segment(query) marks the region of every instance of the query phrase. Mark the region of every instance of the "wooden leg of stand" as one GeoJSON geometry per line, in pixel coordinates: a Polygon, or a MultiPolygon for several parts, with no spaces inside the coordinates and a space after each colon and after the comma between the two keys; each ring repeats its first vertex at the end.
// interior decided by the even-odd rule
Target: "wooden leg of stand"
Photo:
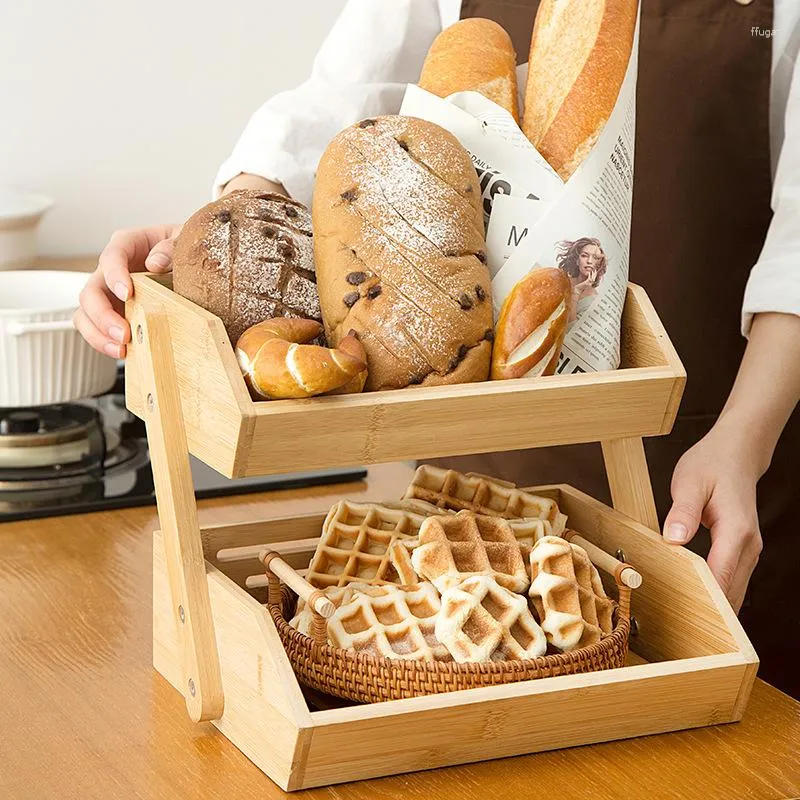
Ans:
{"type": "Polygon", "coordinates": [[[659,530],[658,518],[642,439],[638,437],[602,441],[602,450],[614,508],[654,530],[659,530]]]}
{"type": "Polygon", "coordinates": [[[142,381],[146,393],[145,420],[160,523],[164,538],[170,587],[176,624],[182,639],[182,658],[184,673],[183,691],[188,712],[193,721],[217,720],[223,714],[224,698],[195,499],[188,454],[188,447],[175,372],[168,320],[164,315],[134,313],[131,325],[142,381]]]}

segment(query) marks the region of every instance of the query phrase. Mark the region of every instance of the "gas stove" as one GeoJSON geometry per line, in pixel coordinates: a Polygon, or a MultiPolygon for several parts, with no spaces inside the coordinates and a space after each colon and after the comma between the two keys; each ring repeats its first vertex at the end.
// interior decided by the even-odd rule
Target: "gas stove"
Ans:
{"type": "MultiPolygon", "coordinates": [[[[116,384],[108,394],[76,403],[28,408],[0,409],[0,522],[145,505],[156,503],[144,423],[125,409],[123,379],[121,370],[116,384]]],[[[229,480],[197,459],[189,457],[197,499],[262,491],[359,481],[366,477],[364,468],[320,470],[282,475],[229,480]]]]}

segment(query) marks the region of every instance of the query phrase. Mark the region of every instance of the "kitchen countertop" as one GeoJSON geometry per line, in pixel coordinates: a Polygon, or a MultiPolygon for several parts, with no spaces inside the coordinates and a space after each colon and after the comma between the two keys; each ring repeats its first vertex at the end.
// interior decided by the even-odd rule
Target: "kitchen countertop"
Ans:
{"type": "MultiPolygon", "coordinates": [[[[202,800],[280,797],[283,793],[210,724],[192,725],[181,697],[151,666],[151,532],[157,523],[154,507],[0,524],[0,796],[4,799],[202,800]]],[[[800,704],[757,679],[745,717],[740,723],[450,768],[295,793],[298,798],[519,798],[551,794],[561,800],[595,798],[795,798],[800,792],[800,704]]],[[[369,483],[285,491],[205,501],[200,504],[200,524],[232,522],[325,509],[340,495],[369,500],[397,496],[411,474],[409,466],[396,464],[371,468],[369,483]]]]}

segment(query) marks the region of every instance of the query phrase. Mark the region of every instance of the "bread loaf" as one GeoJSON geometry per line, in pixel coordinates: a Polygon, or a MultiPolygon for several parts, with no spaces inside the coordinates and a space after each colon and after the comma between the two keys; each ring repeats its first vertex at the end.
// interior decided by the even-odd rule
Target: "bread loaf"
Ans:
{"type": "Polygon", "coordinates": [[[364,120],[335,136],[319,163],[312,210],[315,233],[315,256],[321,306],[328,342],[334,347],[353,329],[366,350],[369,370],[366,387],[370,390],[485,380],[488,376],[493,331],[489,273],[485,264],[483,215],[477,178],[469,155],[452,135],[431,122],[405,117],[390,116],[364,120]]]}
{"type": "Polygon", "coordinates": [[[301,317],[321,321],[314,268],[311,220],[308,210],[301,204],[283,196],[252,190],[239,190],[224,196],[200,209],[186,222],[176,242],[173,263],[173,287],[176,292],[220,317],[233,344],[252,325],[272,317],[301,317]]]}
{"type": "Polygon", "coordinates": [[[509,35],[501,26],[491,20],[479,18],[468,18],[460,21],[442,31],[435,39],[426,57],[419,82],[420,87],[441,97],[446,97],[456,92],[470,90],[478,92],[507,110],[519,121],[516,73],[516,54],[509,35]]]}
{"type": "Polygon", "coordinates": [[[557,268],[536,268],[516,284],[504,302],[498,319],[491,372],[492,379],[504,379],[553,374],[557,365],[569,318],[572,299],[571,282],[565,273],[557,268]]]}
{"type": "Polygon", "coordinates": [[[321,323],[306,319],[276,318],[259,323],[245,331],[236,344],[236,356],[248,387],[257,399],[277,399],[304,398],[335,391],[347,387],[360,392],[366,373],[365,353],[355,337],[344,337],[340,349],[330,349],[309,343],[321,334],[321,323]]]}
{"type": "Polygon", "coordinates": [[[638,7],[638,0],[541,0],[532,35],[522,128],[525,134],[563,179],[568,179],[594,146],[616,103],[631,55],[638,7]]]}

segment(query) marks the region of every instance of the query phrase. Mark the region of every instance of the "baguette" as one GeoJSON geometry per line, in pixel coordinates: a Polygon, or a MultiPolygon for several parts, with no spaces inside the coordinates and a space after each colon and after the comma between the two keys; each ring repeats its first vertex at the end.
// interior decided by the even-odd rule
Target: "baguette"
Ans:
{"type": "Polygon", "coordinates": [[[419,82],[420,87],[443,98],[457,92],[470,90],[478,92],[507,110],[519,122],[516,73],[516,54],[510,37],[502,27],[491,20],[479,18],[468,18],[447,28],[436,37],[426,57],[419,82]]]}
{"type": "Polygon", "coordinates": [[[313,320],[290,318],[277,318],[262,322],[246,330],[236,343],[236,356],[248,387],[257,399],[279,399],[304,398],[331,392],[345,386],[359,392],[366,381],[366,364],[364,350],[353,336],[344,337],[337,350],[309,344],[323,332],[321,324],[313,320]]]}
{"type": "Polygon", "coordinates": [[[497,323],[491,371],[491,379],[506,379],[553,374],[557,365],[569,318],[572,299],[571,282],[565,273],[557,268],[536,268],[516,284],[503,304],[497,323]]]}
{"type": "Polygon", "coordinates": [[[565,181],[570,177],[594,146],[616,103],[631,55],[638,7],[638,0],[541,0],[532,35],[522,128],[528,138],[565,181]]]}

